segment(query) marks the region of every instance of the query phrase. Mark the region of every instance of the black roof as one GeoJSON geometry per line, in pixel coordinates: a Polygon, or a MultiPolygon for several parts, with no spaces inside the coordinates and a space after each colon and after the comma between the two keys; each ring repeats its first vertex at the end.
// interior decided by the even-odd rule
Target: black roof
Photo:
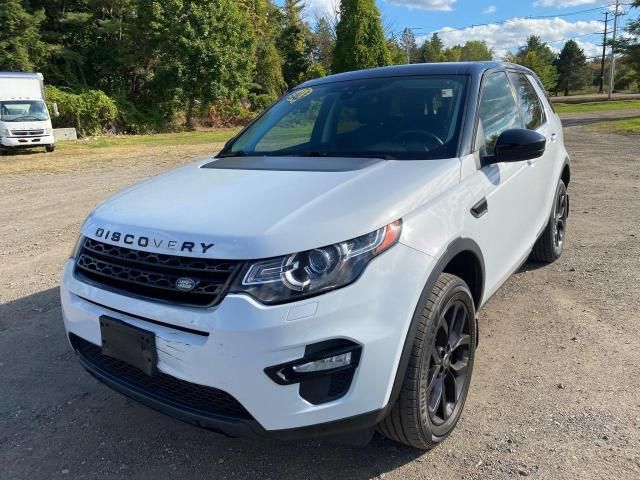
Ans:
{"type": "Polygon", "coordinates": [[[481,76],[485,71],[495,69],[505,69],[518,70],[527,73],[533,73],[528,69],[519,65],[503,62],[498,62],[489,61],[485,62],[461,62],[439,63],[408,64],[368,69],[342,73],[328,76],[308,81],[298,87],[306,87],[336,82],[363,79],[423,75],[449,75],[458,74],[474,76],[481,76]]]}

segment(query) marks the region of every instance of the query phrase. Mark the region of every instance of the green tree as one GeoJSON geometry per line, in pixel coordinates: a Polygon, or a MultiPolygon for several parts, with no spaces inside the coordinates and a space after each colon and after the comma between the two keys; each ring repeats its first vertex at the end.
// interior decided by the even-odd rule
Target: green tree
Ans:
{"type": "Polygon", "coordinates": [[[462,47],[459,45],[455,45],[455,46],[445,49],[443,53],[443,61],[450,62],[458,62],[462,60],[462,47]]]}
{"type": "Polygon", "coordinates": [[[555,65],[556,56],[546,43],[542,42],[539,36],[531,36],[527,38],[527,43],[514,54],[510,53],[505,56],[506,61],[522,65],[534,71],[538,76],[547,90],[551,90],[555,88],[557,84],[557,73],[555,65]]]}
{"type": "MultiPolygon", "coordinates": [[[[626,81],[624,82],[627,86],[634,83],[640,90],[640,16],[629,22],[626,27],[626,36],[617,41],[616,50],[621,51],[624,55],[623,64],[627,66],[631,71],[626,71],[624,77],[626,81]]],[[[640,0],[635,0],[632,5],[632,8],[640,8],[640,0]]],[[[618,71],[615,76],[618,77],[618,71]]]]}
{"type": "Polygon", "coordinates": [[[400,40],[400,46],[404,52],[405,58],[405,63],[417,63],[420,61],[421,53],[418,48],[415,35],[413,31],[409,28],[405,28],[402,33],[400,40]]]}
{"type": "Polygon", "coordinates": [[[441,62],[445,61],[444,54],[444,45],[442,41],[437,33],[433,33],[433,34],[430,40],[425,41],[421,49],[422,60],[427,63],[432,63],[441,62]]]}
{"type": "Polygon", "coordinates": [[[560,54],[557,62],[558,78],[558,88],[563,90],[565,96],[568,96],[571,90],[577,90],[582,88],[588,83],[589,75],[585,53],[574,40],[568,40],[565,44],[560,54]]]}
{"type": "Polygon", "coordinates": [[[324,67],[325,71],[330,71],[332,65],[336,39],[335,30],[327,16],[322,16],[317,19],[314,34],[315,52],[315,56],[318,62],[324,67]]]}
{"type": "Polygon", "coordinates": [[[309,42],[310,32],[308,25],[303,22],[301,14],[304,5],[301,0],[285,0],[284,9],[284,27],[280,36],[279,45],[283,58],[283,73],[284,79],[288,87],[291,88],[303,81],[305,75],[311,64],[310,57],[311,55],[309,42]]]}
{"type": "Polygon", "coordinates": [[[167,100],[174,108],[176,102],[186,106],[186,124],[193,127],[194,114],[198,103],[203,107],[221,99],[233,101],[239,98],[246,98],[253,75],[253,65],[255,38],[246,13],[239,9],[236,0],[140,0],[143,4],[143,18],[147,19],[150,40],[155,44],[157,59],[157,72],[152,85],[157,98],[167,100]]]}
{"type": "Polygon", "coordinates": [[[469,41],[464,44],[461,49],[460,61],[488,61],[492,60],[493,56],[493,51],[489,49],[485,41],[477,41],[469,41]]]}
{"type": "Polygon", "coordinates": [[[251,23],[254,27],[256,39],[255,69],[253,82],[254,86],[252,90],[254,93],[268,95],[272,101],[282,94],[287,88],[282,69],[283,65],[283,60],[277,47],[277,38],[280,32],[279,28],[281,13],[269,0],[245,0],[251,19],[251,23]]]}
{"type": "Polygon", "coordinates": [[[379,11],[374,0],[341,0],[340,7],[340,19],[336,29],[336,44],[332,69],[334,73],[388,65],[392,62],[385,38],[379,11]]]}
{"type": "Polygon", "coordinates": [[[0,5],[0,70],[17,71],[32,71],[40,68],[45,61],[48,51],[47,45],[42,41],[40,33],[40,26],[45,19],[44,10],[38,10],[32,14],[26,11],[19,0],[1,0],[0,5]]]}

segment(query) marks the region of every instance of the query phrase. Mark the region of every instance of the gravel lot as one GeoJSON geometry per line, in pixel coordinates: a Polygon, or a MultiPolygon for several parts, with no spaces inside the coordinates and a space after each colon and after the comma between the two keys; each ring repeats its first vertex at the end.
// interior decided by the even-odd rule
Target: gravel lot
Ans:
{"type": "Polygon", "coordinates": [[[58,275],[77,235],[81,221],[96,203],[122,187],[207,152],[189,148],[186,160],[179,151],[138,152],[134,158],[123,154],[123,161],[91,162],[91,168],[77,169],[78,160],[56,153],[46,159],[60,161],[56,168],[33,169],[43,154],[4,158],[16,173],[0,174],[0,479],[107,478],[212,478],[327,478],[448,479],[473,478],[640,479],[640,332],[637,312],[640,305],[640,138],[594,133],[584,125],[598,119],[595,113],[584,119],[574,116],[567,122],[566,139],[573,161],[570,227],[564,258],[550,267],[526,264],[482,310],[480,345],[470,394],[462,420],[453,435],[442,445],[429,453],[408,449],[378,437],[362,450],[312,441],[296,444],[224,439],[156,413],[104,387],[82,370],[68,347],[63,330],[58,295],[58,275]],[[19,173],[20,161],[30,167],[19,173]]]}

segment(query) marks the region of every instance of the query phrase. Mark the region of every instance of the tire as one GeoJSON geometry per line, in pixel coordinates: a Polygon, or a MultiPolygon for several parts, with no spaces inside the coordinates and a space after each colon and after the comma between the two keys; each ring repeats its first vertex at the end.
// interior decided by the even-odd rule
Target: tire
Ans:
{"type": "Polygon", "coordinates": [[[559,180],[554,199],[551,215],[548,223],[543,232],[536,242],[529,258],[534,261],[546,263],[552,263],[558,259],[562,254],[566,233],[567,221],[569,210],[569,201],[566,186],[562,180],[559,180]]]}
{"type": "Polygon", "coordinates": [[[454,429],[461,415],[469,388],[474,360],[477,334],[474,303],[467,284],[457,276],[443,273],[439,277],[431,293],[418,309],[420,313],[409,362],[398,399],[387,416],[378,425],[378,430],[387,438],[418,449],[431,449],[444,440],[454,429]],[[444,393],[445,402],[443,407],[442,395],[438,396],[438,392],[444,393]],[[454,401],[451,406],[448,401],[451,397],[454,401]]]}
{"type": "Polygon", "coordinates": [[[46,152],[50,153],[55,151],[55,145],[51,144],[49,145],[45,145],[46,152]]]}

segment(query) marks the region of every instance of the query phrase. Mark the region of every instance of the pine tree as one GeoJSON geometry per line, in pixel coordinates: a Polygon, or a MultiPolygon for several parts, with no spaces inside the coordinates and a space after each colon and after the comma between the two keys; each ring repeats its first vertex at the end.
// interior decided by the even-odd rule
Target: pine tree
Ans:
{"type": "Polygon", "coordinates": [[[280,50],[283,57],[283,73],[284,79],[288,87],[292,88],[304,80],[305,74],[311,65],[310,58],[310,48],[309,44],[310,30],[308,26],[303,22],[301,14],[304,5],[301,0],[285,0],[284,9],[284,28],[281,34],[279,44],[280,50]]]}
{"type": "Polygon", "coordinates": [[[337,38],[332,71],[334,73],[389,65],[391,60],[380,18],[380,13],[374,0],[341,0],[340,7],[340,20],[336,29],[337,38]]]}
{"type": "Polygon", "coordinates": [[[405,28],[402,33],[400,41],[400,45],[405,54],[405,63],[415,63],[419,62],[420,58],[420,52],[419,52],[414,32],[410,28],[405,28]]]}
{"type": "Polygon", "coordinates": [[[45,61],[48,51],[47,45],[42,40],[40,34],[40,26],[45,19],[44,10],[39,10],[32,14],[28,13],[23,7],[20,0],[1,0],[0,5],[0,70],[11,71],[33,71],[39,69],[45,61]]]}
{"type": "Polygon", "coordinates": [[[317,61],[324,67],[325,71],[329,71],[333,62],[333,57],[336,39],[335,36],[335,31],[330,21],[325,15],[317,19],[314,33],[315,53],[317,61]]]}
{"type": "Polygon", "coordinates": [[[558,88],[564,90],[564,95],[568,96],[571,90],[577,90],[584,87],[588,82],[589,73],[587,69],[586,57],[583,51],[574,40],[568,40],[565,44],[560,54],[557,62],[558,76],[558,88]]]}
{"type": "Polygon", "coordinates": [[[422,61],[428,63],[444,62],[444,56],[443,54],[444,46],[442,41],[437,33],[433,33],[433,34],[430,40],[425,41],[421,49],[421,53],[422,61]]]}

